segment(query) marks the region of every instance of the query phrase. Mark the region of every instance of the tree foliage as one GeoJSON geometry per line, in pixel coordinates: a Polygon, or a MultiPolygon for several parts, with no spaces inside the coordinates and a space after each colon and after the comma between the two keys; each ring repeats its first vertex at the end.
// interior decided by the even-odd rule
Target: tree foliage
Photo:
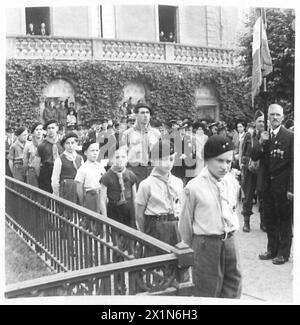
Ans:
{"type": "MultiPolygon", "coordinates": [[[[294,10],[288,9],[278,9],[266,8],[267,28],[267,35],[270,52],[273,64],[273,72],[267,78],[267,99],[268,103],[280,103],[285,109],[287,118],[294,118],[294,76],[295,54],[295,32],[294,28],[295,14],[294,10]]],[[[251,84],[252,66],[252,46],[253,28],[255,20],[254,9],[249,11],[249,13],[245,20],[245,32],[240,39],[240,62],[245,74],[247,83],[251,84]]],[[[261,95],[256,97],[255,109],[262,108],[263,103],[261,95]]]]}

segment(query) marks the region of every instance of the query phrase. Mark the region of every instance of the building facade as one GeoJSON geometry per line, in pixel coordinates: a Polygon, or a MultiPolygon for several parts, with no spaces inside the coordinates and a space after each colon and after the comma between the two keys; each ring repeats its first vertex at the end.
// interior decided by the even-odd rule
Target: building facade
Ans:
{"type": "MultiPolygon", "coordinates": [[[[234,65],[234,52],[239,15],[238,9],[233,7],[187,6],[135,5],[114,5],[104,4],[96,6],[8,8],[6,12],[7,59],[28,60],[87,61],[136,62],[169,64],[208,67],[218,69],[232,69],[234,65]]],[[[219,120],[219,103],[214,86],[204,83],[194,90],[195,103],[199,118],[208,117],[219,120]]],[[[47,100],[54,100],[61,101],[69,97],[76,102],[76,91],[72,85],[61,77],[57,80],[51,80],[51,84],[44,88],[40,100],[39,109],[41,117],[47,100]]],[[[133,103],[145,98],[149,85],[143,85],[139,80],[133,81],[129,80],[123,89],[123,96],[118,105],[131,97],[133,103]]],[[[78,110],[82,104],[78,102],[78,110]]]]}

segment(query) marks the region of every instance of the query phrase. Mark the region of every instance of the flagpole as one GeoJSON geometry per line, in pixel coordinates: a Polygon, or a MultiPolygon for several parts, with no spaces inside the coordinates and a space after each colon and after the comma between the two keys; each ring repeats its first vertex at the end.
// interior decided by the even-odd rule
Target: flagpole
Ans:
{"type": "Polygon", "coordinates": [[[266,132],[268,128],[268,124],[267,119],[268,121],[267,115],[268,111],[267,104],[267,86],[266,77],[264,77],[263,80],[263,88],[261,94],[263,100],[263,104],[264,120],[264,128],[266,132]]]}
{"type": "MultiPolygon", "coordinates": [[[[266,77],[263,77],[262,91],[261,94],[263,101],[264,122],[264,128],[266,132],[267,130],[268,125],[267,122],[267,84],[266,77]]],[[[261,40],[260,45],[262,48],[262,29],[263,29],[262,25],[265,24],[265,20],[264,13],[262,8],[260,8],[260,15],[261,19],[260,30],[260,38],[261,40]]],[[[261,52],[262,54],[262,49],[261,52]]]]}

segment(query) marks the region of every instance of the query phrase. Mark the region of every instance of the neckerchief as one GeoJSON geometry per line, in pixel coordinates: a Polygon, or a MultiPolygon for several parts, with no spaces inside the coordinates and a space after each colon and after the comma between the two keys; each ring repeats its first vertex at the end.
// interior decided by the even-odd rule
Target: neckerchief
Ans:
{"type": "Polygon", "coordinates": [[[73,153],[70,153],[65,150],[63,153],[68,160],[72,161],[73,165],[77,171],[79,167],[79,166],[76,165],[76,160],[77,154],[75,150],[74,151],[73,153]]]}
{"type": "Polygon", "coordinates": [[[21,143],[17,138],[16,143],[17,144],[21,147],[22,150],[24,150],[26,142],[26,141],[23,143],[21,143]]]}
{"type": "Polygon", "coordinates": [[[119,184],[121,189],[120,197],[120,201],[125,201],[125,187],[124,182],[123,175],[126,170],[126,168],[124,168],[120,171],[114,164],[113,166],[112,164],[111,169],[118,177],[119,184]]]}
{"type": "Polygon", "coordinates": [[[52,152],[53,156],[53,160],[54,162],[59,155],[57,144],[58,140],[59,142],[59,137],[57,136],[54,138],[49,138],[47,135],[45,139],[45,140],[52,144],[52,152]]]}
{"type": "Polygon", "coordinates": [[[173,186],[170,178],[171,174],[171,173],[166,174],[168,175],[162,175],[157,171],[155,167],[154,167],[150,175],[159,179],[167,185],[167,190],[171,201],[172,207],[171,207],[174,214],[175,212],[175,207],[174,205],[175,201],[179,199],[178,193],[174,187],[173,186]]]}
{"type": "Polygon", "coordinates": [[[218,198],[221,209],[222,216],[222,220],[224,225],[224,228],[226,233],[232,231],[233,227],[236,226],[234,221],[232,217],[232,213],[230,211],[230,202],[228,198],[228,194],[226,192],[225,183],[223,179],[219,180],[218,180],[208,171],[207,167],[204,168],[206,168],[209,181],[213,183],[217,186],[218,190],[218,198]]]}

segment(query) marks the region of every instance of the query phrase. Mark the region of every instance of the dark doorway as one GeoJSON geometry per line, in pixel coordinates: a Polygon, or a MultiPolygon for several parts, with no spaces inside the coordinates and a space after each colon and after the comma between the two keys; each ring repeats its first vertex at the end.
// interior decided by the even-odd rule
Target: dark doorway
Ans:
{"type": "Polygon", "coordinates": [[[197,118],[200,119],[205,119],[214,121],[218,121],[218,110],[217,105],[202,105],[197,107],[197,118]]]}
{"type": "Polygon", "coordinates": [[[29,23],[33,24],[33,27],[34,35],[49,35],[51,34],[50,25],[50,8],[48,7],[32,7],[30,8],[25,8],[26,22],[26,33],[30,35],[29,28],[29,23]],[[42,32],[41,24],[45,24],[45,32],[42,32]]]}
{"type": "Polygon", "coordinates": [[[160,41],[171,42],[177,42],[177,11],[177,7],[173,6],[158,6],[159,10],[159,25],[160,41]]]}

